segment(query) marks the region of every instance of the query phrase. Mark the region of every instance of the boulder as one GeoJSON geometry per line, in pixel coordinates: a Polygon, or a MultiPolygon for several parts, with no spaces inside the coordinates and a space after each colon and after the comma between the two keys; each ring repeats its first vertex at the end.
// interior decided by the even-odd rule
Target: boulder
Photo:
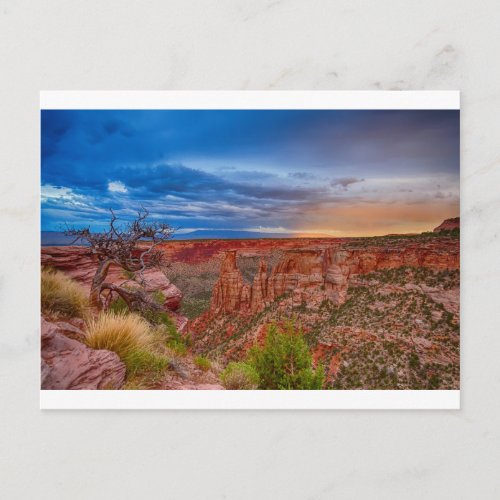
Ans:
{"type": "Polygon", "coordinates": [[[59,334],[60,332],[67,337],[78,341],[79,342],[83,343],[85,339],[85,334],[83,330],[79,328],[68,322],[61,321],[54,324],[58,327],[59,334]]]}
{"type": "Polygon", "coordinates": [[[169,310],[176,311],[180,306],[183,296],[182,292],[173,284],[168,279],[161,271],[151,269],[145,271],[144,275],[147,283],[146,290],[150,292],[161,291],[165,297],[164,307],[169,310]]]}
{"type": "Polygon", "coordinates": [[[49,322],[42,318],[41,323],[41,388],[47,390],[88,389],[120,389],[124,384],[126,370],[125,366],[116,353],[105,350],[95,350],[72,338],[67,337],[63,332],[65,327],[67,332],[67,326],[61,328],[58,324],[49,322]]]}

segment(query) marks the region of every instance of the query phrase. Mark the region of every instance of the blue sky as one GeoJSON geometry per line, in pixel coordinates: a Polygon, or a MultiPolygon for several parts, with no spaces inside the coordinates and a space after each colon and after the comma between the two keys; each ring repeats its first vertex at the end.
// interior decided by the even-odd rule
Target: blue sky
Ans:
{"type": "Polygon", "coordinates": [[[151,217],[169,223],[182,233],[198,229],[230,229],[339,235],[369,235],[428,230],[444,218],[459,215],[459,111],[349,111],[257,110],[101,111],[44,110],[41,115],[42,205],[42,230],[60,230],[66,223],[75,227],[89,226],[98,231],[108,220],[110,207],[124,220],[131,218],[142,204],[150,211],[151,217]]]}

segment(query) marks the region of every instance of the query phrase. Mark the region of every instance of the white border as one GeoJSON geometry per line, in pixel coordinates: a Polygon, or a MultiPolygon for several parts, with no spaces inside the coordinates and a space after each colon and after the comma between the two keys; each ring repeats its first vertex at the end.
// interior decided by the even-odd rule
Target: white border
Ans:
{"type": "Polygon", "coordinates": [[[337,109],[341,110],[404,109],[460,109],[460,91],[115,91],[41,91],[40,96],[41,109],[250,109],[337,109]]]}
{"type": "Polygon", "coordinates": [[[352,390],[294,391],[262,391],[173,390],[169,391],[143,390],[139,391],[41,390],[40,405],[42,409],[215,409],[237,409],[241,410],[252,409],[369,409],[385,410],[390,409],[444,409],[453,410],[460,409],[460,390],[425,390],[419,391],[399,390],[352,390]]]}
{"type": "MultiPolygon", "coordinates": [[[[40,96],[40,109],[331,109],[348,110],[433,109],[460,110],[460,93],[456,91],[116,91],[41,91],[40,96]]],[[[350,391],[179,391],[56,391],[40,390],[40,409],[304,409],[445,409],[449,410],[460,409],[460,390],[404,391],[372,391],[368,390],[350,391]]]]}

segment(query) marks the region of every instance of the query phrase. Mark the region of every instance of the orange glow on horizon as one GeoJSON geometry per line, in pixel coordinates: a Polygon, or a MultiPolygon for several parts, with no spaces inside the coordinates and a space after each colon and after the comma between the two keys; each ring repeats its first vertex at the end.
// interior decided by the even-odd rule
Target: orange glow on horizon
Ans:
{"type": "Polygon", "coordinates": [[[294,228],[293,231],[297,233],[297,237],[347,237],[380,236],[391,234],[399,234],[420,233],[432,230],[444,220],[459,215],[460,209],[458,200],[433,200],[425,203],[411,204],[402,202],[388,203],[364,203],[350,206],[322,207],[310,211],[309,215],[315,222],[315,228],[294,228]]]}

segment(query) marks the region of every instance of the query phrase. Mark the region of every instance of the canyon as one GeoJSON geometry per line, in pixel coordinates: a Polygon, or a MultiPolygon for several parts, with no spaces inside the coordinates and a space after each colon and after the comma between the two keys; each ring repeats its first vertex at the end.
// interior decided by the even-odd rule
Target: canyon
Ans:
{"type": "Polygon", "coordinates": [[[303,333],[313,353],[315,362],[326,367],[328,381],[337,389],[363,388],[384,389],[459,388],[460,261],[459,238],[446,229],[442,232],[382,237],[318,241],[313,245],[296,243],[295,248],[276,248],[270,252],[228,249],[221,253],[219,270],[207,309],[188,324],[195,351],[206,355],[221,356],[226,360],[243,360],[253,345],[263,344],[269,324],[295,323],[303,333]],[[249,266],[248,261],[253,259],[254,264],[249,266]]]}
{"type": "MultiPolygon", "coordinates": [[[[329,384],[338,389],[360,388],[377,389],[459,388],[459,353],[460,244],[457,219],[446,220],[432,231],[421,235],[394,235],[366,238],[301,238],[230,240],[174,240],[162,243],[159,247],[171,265],[161,271],[148,269],[146,276],[150,291],[161,290],[165,298],[164,309],[174,321],[178,331],[190,341],[190,349],[181,363],[189,377],[170,372],[156,388],[219,389],[217,378],[196,368],[193,360],[196,355],[208,356],[222,366],[244,359],[251,347],[264,341],[269,324],[293,321],[303,332],[313,355],[314,363],[325,367],[329,384]]],[[[70,357],[55,364],[54,348],[63,343],[67,352],[76,349],[71,372],[76,388],[80,387],[80,358],[94,360],[102,377],[89,375],[88,383],[95,388],[122,385],[123,379],[110,379],[107,367],[120,362],[105,352],[91,353],[71,342],[80,342],[82,333],[65,323],[59,322],[49,328],[50,334],[43,343],[46,377],[50,366],[57,370],[67,370],[70,357]]],[[[46,246],[41,251],[41,265],[61,270],[88,290],[98,263],[85,246],[46,246]]],[[[107,280],[119,284],[129,279],[119,267],[111,265],[107,280]]],[[[53,376],[45,378],[46,384],[59,387],[53,376]]],[[[124,371],[116,364],[117,373],[124,371]]]]}
{"type": "Polygon", "coordinates": [[[266,261],[261,257],[253,283],[245,283],[236,263],[236,250],[226,251],[221,266],[220,276],[214,287],[209,313],[214,317],[224,313],[255,314],[284,294],[293,293],[295,301],[318,304],[325,300],[330,300],[335,306],[345,303],[350,277],[369,273],[377,270],[392,269],[405,266],[410,267],[424,267],[434,270],[459,269],[459,256],[458,247],[452,242],[430,242],[423,244],[403,240],[396,245],[374,245],[363,248],[350,248],[349,244],[335,243],[325,248],[301,249],[286,250],[270,274],[268,274],[266,261]]]}

